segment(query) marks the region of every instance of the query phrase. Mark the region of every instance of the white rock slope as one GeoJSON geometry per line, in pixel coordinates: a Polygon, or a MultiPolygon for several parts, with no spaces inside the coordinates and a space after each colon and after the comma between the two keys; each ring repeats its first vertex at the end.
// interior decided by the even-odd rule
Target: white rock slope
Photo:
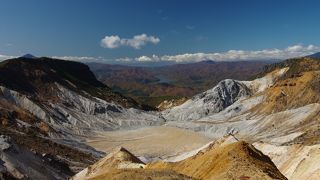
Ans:
{"type": "Polygon", "coordinates": [[[240,99],[246,97],[250,96],[250,90],[242,83],[235,80],[227,79],[218,83],[218,85],[211,89],[203,93],[197,95],[183,104],[163,112],[163,116],[168,120],[177,121],[185,121],[196,120],[201,118],[207,116],[217,113],[221,111],[235,102],[240,99]]]}
{"type": "Polygon", "coordinates": [[[132,108],[128,109],[122,107],[111,102],[107,102],[103,100],[87,95],[90,97],[85,97],[58,84],[56,84],[58,91],[58,101],[54,102],[35,102],[30,98],[20,93],[5,87],[0,87],[0,91],[1,99],[18,107],[28,111],[35,116],[49,124],[58,134],[51,134],[52,137],[59,138],[68,138],[74,135],[89,136],[91,132],[97,131],[114,130],[128,128],[132,128],[163,124],[164,119],[154,112],[148,112],[132,108]]]}
{"type": "MultiPolygon", "coordinates": [[[[191,121],[198,120],[202,118],[209,117],[222,111],[236,102],[246,99],[254,95],[262,92],[273,85],[277,79],[287,72],[288,68],[282,68],[284,69],[277,70],[268,74],[264,77],[251,81],[240,81],[229,79],[224,80],[220,82],[213,88],[203,93],[199,94],[195,96],[191,99],[179,106],[174,107],[163,112],[163,116],[168,120],[173,121],[191,121]]],[[[261,102],[261,98],[252,100],[253,105],[261,102]]],[[[245,106],[250,106],[247,102],[245,106]]],[[[235,109],[235,111],[242,110],[240,109],[235,109]]]]}

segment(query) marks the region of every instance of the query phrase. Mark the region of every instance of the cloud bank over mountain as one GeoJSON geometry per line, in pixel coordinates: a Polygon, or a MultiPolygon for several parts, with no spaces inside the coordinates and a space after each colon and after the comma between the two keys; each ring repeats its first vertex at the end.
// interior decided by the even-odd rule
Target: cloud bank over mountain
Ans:
{"type": "Polygon", "coordinates": [[[0,54],[0,61],[13,58],[17,57],[18,56],[13,56],[0,54]]]}
{"type": "Polygon", "coordinates": [[[155,55],[149,56],[142,56],[134,58],[122,58],[116,59],[119,61],[125,60],[126,61],[151,62],[168,61],[180,63],[187,62],[196,62],[205,60],[224,61],[252,60],[263,60],[278,59],[282,59],[305,56],[320,51],[320,47],[313,45],[304,46],[300,44],[296,45],[290,46],[284,49],[268,49],[252,51],[238,50],[231,50],[224,52],[200,53],[189,53],[174,55],[167,55],[159,56],[155,55]]]}
{"type": "MultiPolygon", "coordinates": [[[[287,48],[281,49],[276,48],[272,49],[254,50],[250,51],[246,50],[231,50],[223,52],[195,53],[189,53],[173,55],[158,55],[154,54],[150,56],[144,55],[137,57],[125,57],[113,58],[86,56],[51,56],[52,58],[76,61],[87,62],[93,62],[110,63],[114,62],[121,63],[126,63],[161,62],[186,63],[199,62],[204,60],[223,61],[239,61],[262,60],[281,60],[290,58],[307,56],[315,53],[320,52],[320,47],[312,44],[308,45],[297,44],[297,45],[288,46],[287,48]]],[[[159,38],[152,36],[148,36],[145,34],[135,36],[131,39],[122,39],[118,36],[107,36],[102,40],[101,45],[107,48],[116,48],[122,46],[130,46],[136,49],[140,49],[148,43],[156,44],[160,42],[159,38]]],[[[0,61],[12,58],[19,57],[17,56],[0,54],[0,61]]]]}

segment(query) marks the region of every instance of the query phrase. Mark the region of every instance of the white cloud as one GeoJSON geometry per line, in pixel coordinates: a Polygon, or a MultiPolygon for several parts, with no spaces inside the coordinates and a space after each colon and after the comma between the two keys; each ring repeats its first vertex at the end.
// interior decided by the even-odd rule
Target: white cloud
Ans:
{"type": "Polygon", "coordinates": [[[153,44],[156,44],[160,42],[160,39],[156,37],[152,36],[148,36],[145,34],[140,34],[142,35],[137,35],[135,36],[131,39],[123,39],[122,41],[126,42],[123,44],[126,44],[134,48],[139,49],[147,43],[149,42],[153,44]]]}
{"type": "Polygon", "coordinates": [[[319,49],[320,48],[314,45],[310,45],[305,49],[308,51],[318,51],[319,49]]]}
{"type": "Polygon", "coordinates": [[[133,61],[133,59],[128,57],[123,57],[125,58],[119,58],[114,61],[121,62],[129,62],[133,61]]]}
{"type": "Polygon", "coordinates": [[[156,56],[157,55],[153,55],[150,57],[146,56],[142,56],[135,58],[136,61],[143,62],[151,62],[154,61],[152,62],[159,61],[160,61],[160,57],[156,56]]]}
{"type": "Polygon", "coordinates": [[[135,58],[136,61],[145,62],[155,61],[152,59],[152,57],[145,56],[142,56],[135,58]]]}
{"type": "Polygon", "coordinates": [[[104,36],[106,37],[101,40],[101,45],[102,47],[111,49],[119,47],[121,44],[121,40],[119,36],[104,36]]]}
{"type": "Polygon", "coordinates": [[[18,56],[2,55],[0,53],[0,61],[7,60],[8,59],[17,58],[18,56]]]}
{"type": "Polygon", "coordinates": [[[120,38],[119,36],[115,35],[109,36],[105,36],[101,41],[101,45],[102,47],[112,49],[117,48],[121,46],[128,46],[132,47],[136,49],[141,49],[141,47],[146,45],[147,43],[158,44],[160,41],[161,40],[157,37],[153,36],[149,36],[145,34],[140,34],[142,35],[136,35],[132,38],[130,39],[120,38]]]}
{"type": "Polygon", "coordinates": [[[165,55],[160,57],[156,55],[148,56],[143,56],[131,59],[131,61],[148,62],[166,61],[170,61],[179,63],[184,62],[197,62],[205,60],[224,61],[228,61],[251,60],[260,60],[281,59],[285,59],[289,58],[306,56],[320,51],[320,47],[313,45],[304,46],[302,45],[294,45],[288,47],[284,49],[269,49],[253,51],[235,50],[231,50],[224,52],[202,53],[190,53],[174,55],[165,55]]]}
{"type": "Polygon", "coordinates": [[[95,57],[79,56],[53,56],[50,58],[57,59],[65,60],[78,61],[95,61],[100,59],[100,57],[97,58],[95,57]]]}
{"type": "Polygon", "coordinates": [[[289,52],[298,52],[304,49],[305,48],[301,45],[293,45],[295,46],[290,46],[287,48],[285,49],[289,52]]]}

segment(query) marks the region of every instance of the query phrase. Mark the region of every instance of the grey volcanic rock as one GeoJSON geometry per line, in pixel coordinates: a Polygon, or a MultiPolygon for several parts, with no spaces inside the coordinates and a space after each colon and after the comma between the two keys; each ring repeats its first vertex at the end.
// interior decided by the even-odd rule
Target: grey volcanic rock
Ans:
{"type": "Polygon", "coordinates": [[[163,116],[168,120],[196,120],[201,118],[221,111],[232,104],[238,100],[242,98],[247,97],[251,94],[249,88],[241,82],[235,80],[227,79],[220,82],[213,88],[203,93],[197,95],[183,104],[166,111],[164,111],[163,116]]]}
{"type": "Polygon", "coordinates": [[[234,80],[228,79],[223,81],[222,81],[214,88],[210,91],[210,90],[203,93],[199,95],[194,97],[193,100],[202,99],[204,103],[212,105],[217,107],[216,109],[212,109],[213,112],[219,112],[223,109],[234,103],[236,101],[241,97],[249,95],[249,92],[247,88],[242,84],[234,80]]]}
{"type": "Polygon", "coordinates": [[[7,149],[10,148],[11,145],[9,143],[10,137],[4,136],[5,135],[0,135],[0,150],[2,151],[7,149]]]}
{"type": "Polygon", "coordinates": [[[16,144],[10,140],[10,137],[1,135],[0,138],[0,179],[4,178],[5,179],[53,179],[51,180],[58,179],[66,179],[72,175],[73,173],[68,167],[65,163],[63,163],[56,159],[52,156],[45,154],[42,155],[31,151],[26,148],[16,144]]]}

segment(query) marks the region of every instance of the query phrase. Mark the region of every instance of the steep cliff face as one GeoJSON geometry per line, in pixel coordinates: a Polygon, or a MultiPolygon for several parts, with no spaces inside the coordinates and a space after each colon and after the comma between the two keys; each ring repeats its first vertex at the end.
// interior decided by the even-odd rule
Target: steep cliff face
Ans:
{"type": "Polygon", "coordinates": [[[79,142],[73,141],[73,146],[58,141],[58,139],[53,139],[49,134],[59,133],[52,129],[49,124],[34,116],[26,110],[21,109],[11,104],[6,104],[0,99],[0,162],[1,172],[2,172],[15,178],[48,179],[65,179],[81,169],[96,161],[102,154],[87,146],[79,144],[79,142]]]}
{"type": "Polygon", "coordinates": [[[122,128],[130,128],[141,126],[154,125],[163,123],[163,119],[158,117],[155,112],[147,112],[133,108],[127,109],[113,103],[110,103],[98,98],[88,95],[85,97],[58,84],[56,84],[56,102],[45,101],[39,102],[32,99],[21,93],[2,87],[0,89],[1,94],[3,94],[3,101],[13,104],[19,108],[26,110],[49,125],[54,130],[50,135],[57,137],[70,137],[80,135],[80,136],[94,134],[94,131],[103,130],[114,130],[122,128]]]}
{"type": "Polygon", "coordinates": [[[73,175],[73,171],[69,168],[68,164],[50,154],[40,154],[23,146],[16,144],[13,139],[8,136],[0,135],[0,153],[1,157],[0,170],[0,174],[4,174],[9,177],[3,178],[6,179],[10,177],[13,179],[65,179],[73,175]]]}

